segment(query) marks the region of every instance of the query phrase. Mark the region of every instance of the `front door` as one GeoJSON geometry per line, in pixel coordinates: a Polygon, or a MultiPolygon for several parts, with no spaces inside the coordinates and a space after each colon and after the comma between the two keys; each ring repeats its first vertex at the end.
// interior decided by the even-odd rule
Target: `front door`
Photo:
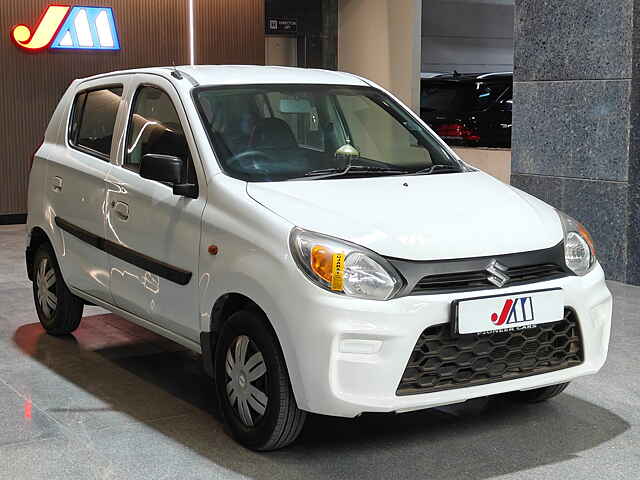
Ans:
{"type": "Polygon", "coordinates": [[[125,310],[172,331],[182,337],[195,341],[199,339],[198,266],[201,218],[206,201],[206,190],[203,174],[186,117],[177,93],[169,82],[159,77],[140,75],[140,83],[135,87],[124,140],[119,153],[120,159],[107,178],[107,240],[113,245],[110,250],[111,290],[115,303],[125,310]],[[172,186],[143,178],[139,174],[141,158],[147,154],[159,154],[180,157],[184,163],[184,183],[199,183],[199,196],[195,199],[174,195],[172,186]]]}

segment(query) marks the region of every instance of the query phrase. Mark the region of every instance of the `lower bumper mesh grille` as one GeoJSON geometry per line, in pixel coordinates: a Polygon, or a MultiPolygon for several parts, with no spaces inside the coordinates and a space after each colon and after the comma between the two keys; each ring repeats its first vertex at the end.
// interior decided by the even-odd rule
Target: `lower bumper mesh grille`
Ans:
{"type": "Polygon", "coordinates": [[[452,335],[450,324],[436,325],[425,330],[421,335],[413,351],[396,393],[400,395],[419,394],[509,380],[558,370],[580,365],[584,360],[582,341],[577,316],[573,310],[567,309],[562,321],[544,324],[525,330],[496,332],[487,334],[452,335]]]}

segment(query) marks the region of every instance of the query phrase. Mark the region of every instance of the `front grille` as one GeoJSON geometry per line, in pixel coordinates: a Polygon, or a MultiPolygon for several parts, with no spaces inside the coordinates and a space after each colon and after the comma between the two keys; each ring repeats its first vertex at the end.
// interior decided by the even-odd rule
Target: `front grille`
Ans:
{"type": "MultiPolygon", "coordinates": [[[[482,289],[494,289],[498,287],[489,281],[490,273],[485,270],[476,271],[430,275],[421,278],[413,288],[412,294],[442,293],[482,289]]],[[[512,286],[559,278],[566,275],[564,268],[555,264],[539,264],[507,268],[506,273],[511,279],[502,287],[512,286]]]]}
{"type": "Polygon", "coordinates": [[[504,331],[487,334],[475,334],[457,335],[452,333],[450,324],[436,325],[425,330],[421,335],[413,351],[396,393],[400,395],[419,394],[509,380],[559,370],[579,365],[584,361],[582,341],[577,316],[573,310],[566,308],[563,320],[539,325],[533,328],[515,331],[504,331]]]}

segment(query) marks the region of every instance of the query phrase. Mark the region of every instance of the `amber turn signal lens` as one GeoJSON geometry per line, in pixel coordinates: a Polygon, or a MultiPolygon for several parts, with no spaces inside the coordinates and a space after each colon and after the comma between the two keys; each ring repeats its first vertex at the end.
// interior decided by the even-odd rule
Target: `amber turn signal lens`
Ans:
{"type": "Polygon", "coordinates": [[[312,248],[310,258],[311,268],[315,274],[327,282],[331,284],[332,276],[333,256],[333,252],[321,245],[317,245],[312,248]]]}
{"type": "Polygon", "coordinates": [[[594,243],[591,236],[584,226],[580,223],[578,223],[578,229],[580,234],[589,246],[591,253],[591,255],[595,257],[596,253],[594,243]]]}

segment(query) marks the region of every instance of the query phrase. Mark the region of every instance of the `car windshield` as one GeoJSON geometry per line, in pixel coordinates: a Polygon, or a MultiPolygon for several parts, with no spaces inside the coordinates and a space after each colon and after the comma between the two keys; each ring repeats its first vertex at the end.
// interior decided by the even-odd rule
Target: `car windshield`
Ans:
{"type": "Polygon", "coordinates": [[[414,173],[446,173],[464,171],[463,167],[432,134],[388,96],[373,88],[319,85],[256,85],[227,87],[203,87],[196,90],[194,96],[203,123],[223,169],[229,175],[243,180],[255,182],[390,175],[414,173]]]}

